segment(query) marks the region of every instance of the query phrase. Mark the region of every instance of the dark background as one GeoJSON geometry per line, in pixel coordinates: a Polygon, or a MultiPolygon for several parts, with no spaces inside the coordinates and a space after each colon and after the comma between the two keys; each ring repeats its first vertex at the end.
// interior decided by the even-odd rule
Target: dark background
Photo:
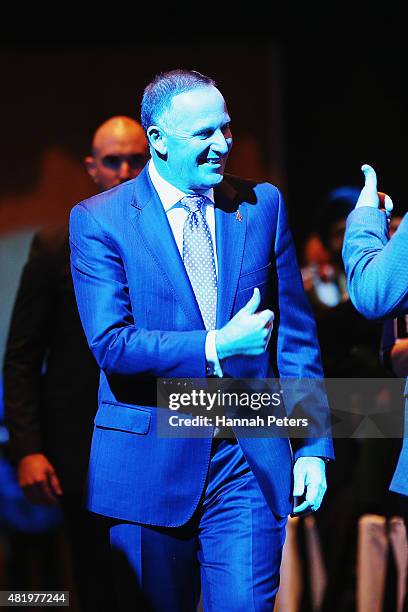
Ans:
{"type": "Polygon", "coordinates": [[[0,70],[3,87],[0,102],[3,120],[0,174],[0,232],[4,233],[62,219],[77,200],[91,193],[92,188],[81,165],[82,157],[87,153],[93,130],[105,119],[117,113],[138,117],[142,88],[156,72],[178,67],[194,68],[215,78],[227,101],[233,121],[234,149],[229,162],[229,171],[253,178],[271,180],[281,188],[288,204],[292,227],[298,248],[314,224],[317,209],[327,189],[344,184],[362,185],[361,163],[368,162],[375,167],[379,176],[379,189],[387,191],[397,204],[404,206],[407,196],[405,185],[405,157],[407,102],[406,88],[407,44],[400,17],[376,13],[371,9],[362,21],[353,14],[339,13],[328,18],[273,21],[263,31],[218,33],[186,32],[181,36],[174,17],[165,36],[135,36],[113,42],[62,42],[56,43],[4,42],[0,48],[0,70]]]}

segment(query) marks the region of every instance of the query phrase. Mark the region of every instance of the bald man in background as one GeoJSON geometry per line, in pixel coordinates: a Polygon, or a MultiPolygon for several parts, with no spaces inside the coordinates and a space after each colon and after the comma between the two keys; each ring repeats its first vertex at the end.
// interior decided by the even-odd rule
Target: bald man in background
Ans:
{"type": "Polygon", "coordinates": [[[94,134],[92,146],[92,155],[85,157],[85,166],[89,174],[96,184],[100,192],[114,187],[132,178],[138,176],[147,160],[147,141],[142,127],[139,123],[128,117],[118,116],[108,120],[99,127],[94,134]]]}
{"type": "MultiPolygon", "coordinates": [[[[23,271],[12,315],[4,362],[4,395],[7,425],[10,433],[10,447],[12,459],[17,466],[19,483],[30,502],[42,504],[61,504],[71,546],[81,611],[110,609],[109,595],[101,586],[109,584],[108,548],[99,525],[83,508],[84,488],[94,416],[96,412],[99,370],[88,348],[79,318],[70,274],[68,228],[67,222],[63,227],[45,229],[34,235],[28,259],[23,271]]],[[[135,177],[140,173],[148,158],[147,140],[141,125],[129,117],[119,116],[105,121],[95,132],[92,145],[92,154],[84,159],[86,169],[101,192],[135,177]]]]}

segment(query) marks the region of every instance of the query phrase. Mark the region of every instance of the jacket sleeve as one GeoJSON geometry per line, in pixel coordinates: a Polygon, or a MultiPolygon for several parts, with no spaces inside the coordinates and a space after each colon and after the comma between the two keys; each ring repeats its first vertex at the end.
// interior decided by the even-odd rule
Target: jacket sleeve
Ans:
{"type": "Polygon", "coordinates": [[[370,319],[395,317],[408,311],[408,267],[406,263],[408,256],[408,215],[405,216],[392,239],[388,241],[388,232],[386,216],[383,211],[369,207],[361,207],[350,214],[347,221],[347,227],[343,249],[343,257],[347,276],[348,290],[352,301],[358,310],[366,317],[370,319]]]}
{"type": "Polygon", "coordinates": [[[149,330],[138,326],[133,316],[125,268],[119,249],[112,238],[86,206],[79,204],[71,211],[70,226],[71,267],[79,313],[89,345],[100,367],[108,375],[118,375],[129,376],[142,374],[157,377],[191,377],[204,378],[206,374],[205,351],[205,340],[207,332],[203,330],[183,331],[171,331],[149,330]]]}
{"type": "Polygon", "coordinates": [[[12,314],[9,332],[5,350],[4,365],[4,395],[6,424],[9,430],[12,461],[17,461],[27,454],[42,452],[42,445],[40,428],[41,414],[41,386],[42,370],[47,351],[52,317],[52,279],[51,258],[41,239],[40,235],[36,234],[33,239],[28,259],[23,270],[12,314]]]}
{"type": "Polygon", "coordinates": [[[276,268],[278,284],[279,316],[279,323],[277,343],[277,361],[286,409],[292,418],[308,418],[308,437],[291,440],[295,459],[301,456],[319,456],[327,458],[334,458],[332,442],[330,435],[330,419],[328,403],[325,388],[315,321],[304,290],[293,241],[288,222],[286,209],[280,192],[275,247],[276,268]]]}

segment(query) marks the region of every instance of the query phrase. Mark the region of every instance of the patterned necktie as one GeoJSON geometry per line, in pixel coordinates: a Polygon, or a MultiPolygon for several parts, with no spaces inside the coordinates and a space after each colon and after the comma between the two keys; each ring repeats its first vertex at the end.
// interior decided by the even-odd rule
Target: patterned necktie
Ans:
{"type": "Polygon", "coordinates": [[[189,212],[183,228],[183,261],[201,312],[205,326],[207,330],[215,329],[216,319],[217,289],[217,279],[213,246],[211,234],[202,209],[208,199],[206,196],[193,195],[182,198],[180,202],[189,212]]]}

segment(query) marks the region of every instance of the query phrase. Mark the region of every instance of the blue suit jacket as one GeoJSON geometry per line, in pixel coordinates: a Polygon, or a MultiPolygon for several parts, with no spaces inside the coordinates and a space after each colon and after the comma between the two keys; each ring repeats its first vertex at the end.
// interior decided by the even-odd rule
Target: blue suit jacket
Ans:
{"type": "MultiPolygon", "coordinates": [[[[165,439],[157,436],[156,379],[160,377],[206,378],[205,347],[206,332],[198,306],[163,207],[145,169],[138,178],[79,204],[72,210],[70,231],[72,272],[80,315],[90,347],[101,369],[98,412],[96,417],[89,471],[88,507],[94,512],[127,520],[163,526],[180,526],[191,517],[202,494],[210,457],[212,437],[189,439],[165,439]]],[[[262,298],[261,309],[268,307],[275,311],[274,329],[268,352],[258,357],[234,357],[223,362],[223,371],[232,377],[259,378],[280,376],[314,378],[322,376],[315,326],[303,289],[280,192],[270,184],[257,184],[230,177],[215,189],[215,206],[218,276],[217,328],[223,326],[251,297],[254,287],[259,287],[262,298]],[[243,220],[236,219],[238,207],[243,220]]],[[[291,509],[292,454],[288,439],[244,438],[240,443],[270,505],[278,515],[286,515],[291,509]]],[[[332,457],[331,440],[315,439],[299,440],[294,456],[309,455],[332,457]]],[[[321,397],[319,407],[305,397],[305,411],[328,420],[327,406],[321,397]]]]}
{"type": "MultiPolygon", "coordinates": [[[[405,216],[398,229],[390,241],[386,216],[383,211],[369,207],[363,207],[355,210],[349,215],[343,250],[343,256],[345,264],[350,297],[357,309],[368,318],[374,319],[397,316],[408,312],[408,215],[405,216]]],[[[405,436],[397,467],[392,480],[391,489],[396,492],[408,495],[408,441],[405,436]]],[[[408,385],[405,385],[405,432],[408,432],[408,408],[407,410],[408,385]]]]}

